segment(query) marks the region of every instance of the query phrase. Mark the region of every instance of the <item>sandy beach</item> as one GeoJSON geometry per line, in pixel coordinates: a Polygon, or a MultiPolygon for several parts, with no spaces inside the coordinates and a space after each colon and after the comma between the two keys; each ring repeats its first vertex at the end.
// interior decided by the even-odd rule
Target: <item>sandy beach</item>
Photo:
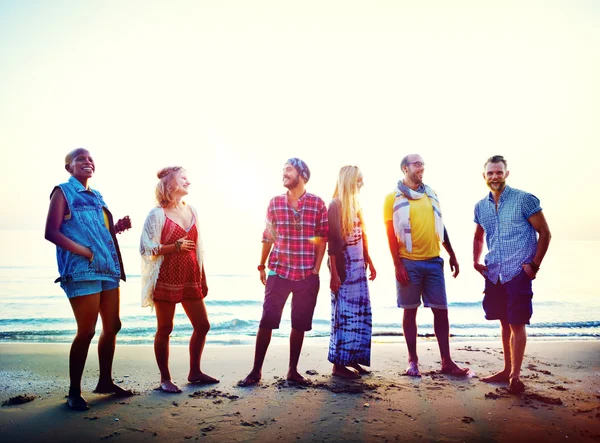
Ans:
{"type": "Polygon", "coordinates": [[[457,378],[439,373],[439,356],[435,339],[420,339],[419,349],[423,378],[414,379],[401,375],[406,363],[405,343],[375,343],[373,347],[371,374],[356,381],[347,381],[331,376],[331,366],[326,360],[326,342],[306,342],[299,367],[314,382],[308,387],[292,386],[285,380],[288,346],[274,343],[268,353],[261,384],[243,389],[235,385],[250,369],[253,353],[252,346],[206,347],[202,370],[221,379],[220,384],[208,386],[191,385],[186,382],[188,360],[186,347],[172,347],[171,372],[184,392],[176,395],[158,392],[158,373],[151,346],[118,346],[114,366],[115,381],[119,384],[140,394],[124,400],[93,393],[98,370],[97,357],[91,350],[84,376],[83,394],[91,406],[87,412],[73,412],[66,407],[68,344],[0,344],[0,402],[0,433],[3,441],[34,442],[51,441],[60,442],[107,441],[114,442],[203,440],[225,442],[257,441],[268,442],[348,441],[352,442],[439,441],[449,442],[600,441],[600,341],[529,341],[522,378],[528,389],[520,396],[509,395],[503,386],[483,383],[478,378],[502,367],[500,342],[452,342],[454,360],[475,372],[469,378],[457,378]],[[17,396],[31,396],[33,401],[13,405],[17,396]]]}

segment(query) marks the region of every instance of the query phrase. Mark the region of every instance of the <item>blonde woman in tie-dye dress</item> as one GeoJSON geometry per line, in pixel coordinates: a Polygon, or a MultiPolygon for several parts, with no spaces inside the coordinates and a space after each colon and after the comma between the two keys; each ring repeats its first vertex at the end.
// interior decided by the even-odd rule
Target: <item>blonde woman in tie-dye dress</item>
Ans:
{"type": "Polygon", "coordinates": [[[361,209],[358,200],[358,194],[363,184],[362,172],[355,166],[343,166],[340,171],[333,198],[329,206],[329,245],[328,249],[331,278],[330,284],[332,305],[332,320],[328,360],[333,363],[332,375],[353,379],[370,372],[360,365],[370,366],[371,337],[372,325],[370,298],[366,271],[369,267],[369,280],[375,279],[376,272],[368,252],[367,242],[361,209]]]}

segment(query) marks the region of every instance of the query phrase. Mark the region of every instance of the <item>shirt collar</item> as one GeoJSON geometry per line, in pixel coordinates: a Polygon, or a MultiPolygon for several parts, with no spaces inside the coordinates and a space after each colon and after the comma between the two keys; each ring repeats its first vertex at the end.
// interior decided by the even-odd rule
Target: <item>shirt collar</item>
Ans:
{"type": "MultiPolygon", "coordinates": [[[[307,191],[305,189],[304,192],[298,199],[298,204],[299,210],[303,205],[304,200],[307,195],[307,191]]],[[[285,196],[287,204],[289,205],[289,201],[288,197],[289,195],[289,191],[285,193],[285,196]]]]}
{"type": "Polygon", "coordinates": [[[91,188],[86,188],[73,176],[71,176],[68,181],[71,185],[75,187],[75,190],[78,192],[91,191],[91,188]]]}
{"type": "MultiPolygon", "coordinates": [[[[500,197],[499,201],[502,200],[503,200],[504,196],[509,194],[512,190],[512,189],[509,185],[505,185],[505,187],[500,197]]],[[[492,192],[490,191],[488,195],[488,200],[495,203],[492,192]]]]}

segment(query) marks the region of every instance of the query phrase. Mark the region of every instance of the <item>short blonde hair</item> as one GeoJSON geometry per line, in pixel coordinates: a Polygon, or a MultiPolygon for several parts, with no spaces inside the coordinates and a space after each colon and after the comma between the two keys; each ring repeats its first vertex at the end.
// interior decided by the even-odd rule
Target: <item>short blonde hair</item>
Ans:
{"type": "Polygon", "coordinates": [[[156,186],[155,193],[158,204],[162,207],[168,207],[174,202],[173,193],[177,188],[177,185],[175,185],[176,175],[177,172],[184,168],[180,166],[172,166],[160,169],[157,174],[159,181],[156,186]]]}

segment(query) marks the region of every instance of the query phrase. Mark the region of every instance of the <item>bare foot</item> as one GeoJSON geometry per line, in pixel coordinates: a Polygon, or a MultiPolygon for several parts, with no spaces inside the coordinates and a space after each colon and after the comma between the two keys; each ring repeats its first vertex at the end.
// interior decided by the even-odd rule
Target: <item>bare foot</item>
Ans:
{"type": "Polygon", "coordinates": [[[359,374],[364,375],[372,374],[370,373],[372,372],[364,368],[359,364],[357,363],[356,363],[349,365],[349,366],[356,370],[359,374]]]}
{"type": "Polygon", "coordinates": [[[93,392],[100,394],[113,394],[117,397],[124,398],[132,396],[136,394],[130,390],[126,390],[120,387],[111,381],[111,384],[101,384],[99,383],[93,392]]]}
{"type": "Polygon", "coordinates": [[[181,389],[170,380],[165,380],[160,383],[160,390],[167,393],[182,393],[181,389]]]}
{"type": "Polygon", "coordinates": [[[522,381],[518,378],[512,378],[509,383],[508,392],[512,394],[520,394],[524,392],[525,390],[525,386],[522,381]]]}
{"type": "Polygon", "coordinates": [[[200,372],[201,373],[191,374],[188,377],[188,382],[192,384],[213,384],[218,383],[221,381],[217,379],[204,373],[200,372]]]}
{"type": "Polygon", "coordinates": [[[251,386],[259,383],[261,379],[262,376],[261,372],[251,372],[251,373],[247,375],[244,379],[239,381],[237,384],[238,386],[243,387],[251,386]]]}
{"type": "Polygon", "coordinates": [[[351,379],[357,379],[361,378],[359,374],[347,368],[347,367],[342,365],[334,364],[333,367],[332,371],[332,375],[337,376],[344,378],[351,379]]]}
{"type": "Polygon", "coordinates": [[[311,381],[308,379],[304,377],[299,373],[296,371],[289,371],[286,377],[287,380],[301,385],[310,385],[311,381]]]}
{"type": "Polygon", "coordinates": [[[409,366],[405,369],[404,375],[408,376],[417,377],[421,377],[421,375],[418,364],[417,362],[409,362],[409,366]]]}
{"type": "Polygon", "coordinates": [[[78,411],[84,411],[89,409],[89,406],[88,406],[86,401],[80,396],[82,395],[69,395],[67,398],[67,405],[71,410],[78,411]]]}
{"type": "Polygon", "coordinates": [[[506,371],[502,371],[497,373],[490,376],[481,378],[480,380],[484,382],[491,383],[505,383],[509,382],[509,378],[510,370],[506,371]]]}
{"type": "Polygon", "coordinates": [[[461,368],[457,366],[453,361],[450,365],[442,366],[441,371],[441,373],[448,375],[463,377],[468,375],[469,373],[469,368],[461,368]]]}

